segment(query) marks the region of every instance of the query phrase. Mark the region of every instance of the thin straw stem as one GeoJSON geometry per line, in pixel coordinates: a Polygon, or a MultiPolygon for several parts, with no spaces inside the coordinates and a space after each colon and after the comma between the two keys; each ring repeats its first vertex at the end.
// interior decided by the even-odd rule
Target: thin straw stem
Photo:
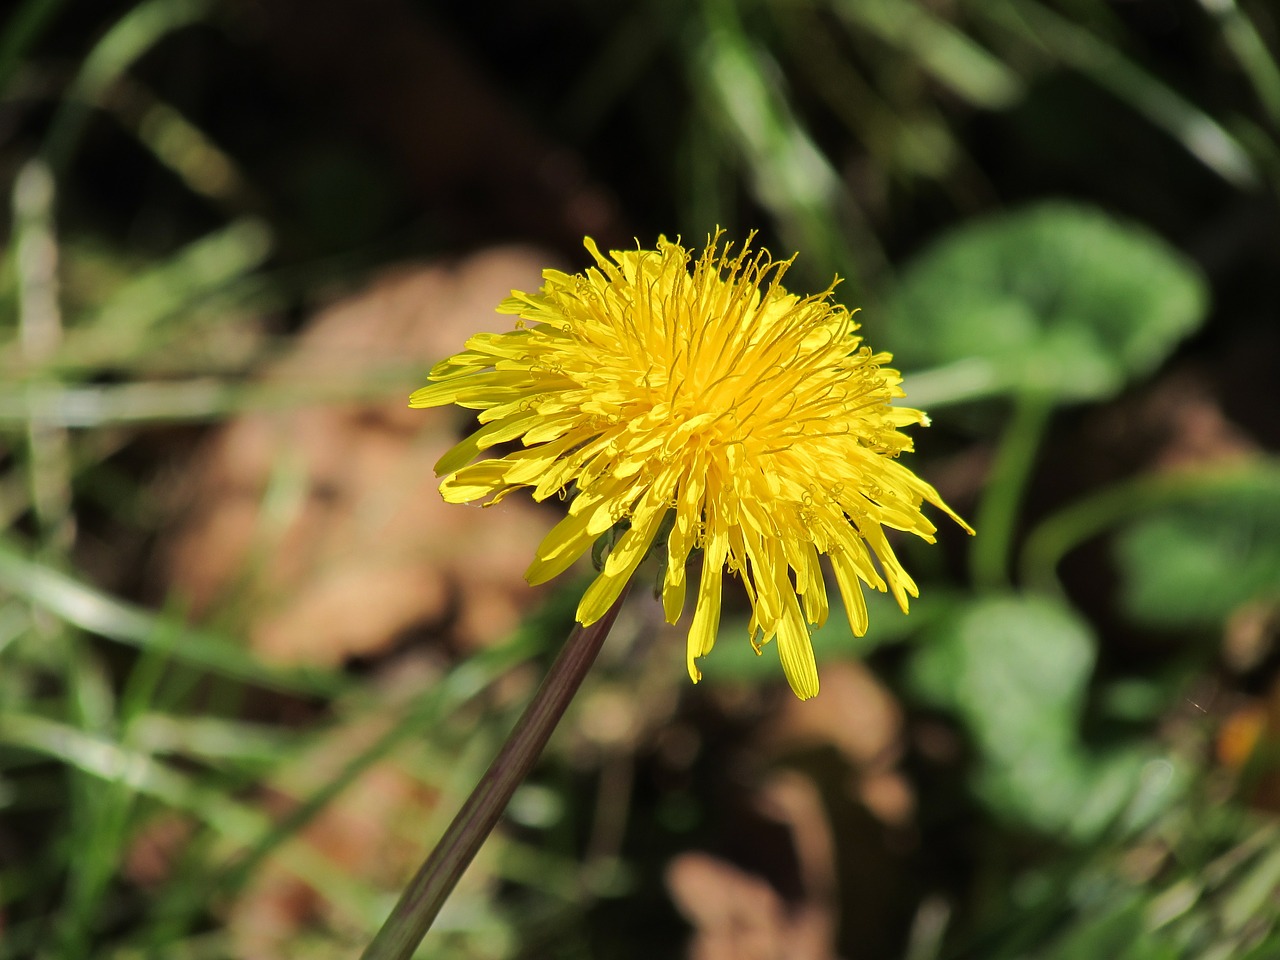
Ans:
{"type": "Polygon", "coordinates": [[[626,596],[626,588],[602,619],[587,627],[575,625],[552,666],[498,754],[400,898],[394,909],[362,956],[362,960],[409,960],[465,871],[497,823],[517,787],[531,771],[559,721],[596,658],[626,596]]]}

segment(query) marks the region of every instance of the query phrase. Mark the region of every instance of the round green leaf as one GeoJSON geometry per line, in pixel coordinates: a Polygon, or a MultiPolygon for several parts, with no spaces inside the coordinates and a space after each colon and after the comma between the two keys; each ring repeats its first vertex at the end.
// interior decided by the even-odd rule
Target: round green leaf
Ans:
{"type": "Polygon", "coordinates": [[[899,365],[908,369],[942,365],[971,357],[987,360],[1010,391],[1045,393],[1063,400],[1098,400],[1114,395],[1131,380],[1151,372],[1204,318],[1208,292],[1195,267],[1154,233],[1137,225],[1121,222],[1095,208],[1062,202],[1049,202],[1016,212],[968,223],[947,234],[908,265],[889,303],[889,344],[899,365]]]}
{"type": "Polygon", "coordinates": [[[964,719],[988,753],[1012,757],[1043,751],[1047,746],[1074,743],[1088,681],[1093,668],[1095,644],[1090,628],[1074,612],[1052,600],[1035,597],[998,597],[974,601],[947,621],[938,622],[912,663],[912,680],[917,690],[933,703],[955,711],[964,719]]]}
{"type": "Polygon", "coordinates": [[[1274,601],[1280,598],[1280,487],[1274,472],[1260,470],[1256,476],[1246,477],[1235,489],[1224,490],[1214,499],[1167,508],[1141,517],[1122,529],[1116,537],[1114,550],[1121,577],[1120,601],[1128,614],[1142,623],[1169,628],[1211,629],[1220,625],[1232,612],[1252,601],[1274,601]]]}
{"type": "Polygon", "coordinates": [[[994,808],[1010,817],[1049,831],[1064,829],[1075,819],[1095,771],[1077,735],[1086,689],[1094,662],[1095,642],[1088,625],[1062,605],[1044,598],[1001,597],[974,601],[948,621],[938,623],[913,660],[910,675],[914,687],[927,700],[955,712],[969,729],[982,760],[977,773],[977,789],[994,808]]]}
{"type": "Polygon", "coordinates": [[[926,638],[910,664],[909,678],[922,697],[957,714],[971,734],[980,759],[974,778],[975,790],[996,813],[1044,831],[1086,840],[1119,823],[1136,828],[1176,798],[1185,779],[1172,764],[1140,746],[1124,745],[1094,752],[1080,738],[1079,727],[1095,658],[1096,640],[1088,623],[1059,601],[1039,596],[983,597],[928,625],[926,638]]]}

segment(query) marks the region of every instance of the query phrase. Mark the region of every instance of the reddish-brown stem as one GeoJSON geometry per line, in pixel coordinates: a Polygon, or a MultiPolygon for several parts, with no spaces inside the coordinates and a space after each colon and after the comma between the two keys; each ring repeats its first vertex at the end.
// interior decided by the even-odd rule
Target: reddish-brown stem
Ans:
{"type": "Polygon", "coordinates": [[[517,787],[533,768],[552,733],[595,660],[626,596],[626,589],[600,620],[587,627],[576,624],[547,674],[500,751],[411,882],[364,954],[361,960],[409,960],[459,880],[495,826],[517,787]]]}

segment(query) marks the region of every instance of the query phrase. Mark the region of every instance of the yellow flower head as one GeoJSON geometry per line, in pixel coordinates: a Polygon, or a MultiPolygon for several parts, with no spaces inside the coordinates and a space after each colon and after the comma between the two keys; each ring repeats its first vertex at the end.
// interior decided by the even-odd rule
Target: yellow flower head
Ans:
{"type": "Polygon", "coordinates": [[[868,620],[860,583],[892,591],[903,611],[918,589],[893,552],[883,528],[905,529],[931,542],[936,528],[919,510],[927,500],[964,525],[932,488],[895,459],[912,441],[899,428],[928,421],[923,412],[890,404],[902,394],[899,373],[884,366],[891,358],[863,346],[850,312],[832,301],[833,287],[804,299],[786,291],[780,281],[791,261],[775,262],[763,251],[719,249],[717,235],[695,261],[680,244],[660,237],[656,250],[615,251],[604,257],[591,239],[584,241],[597,266],[575,276],[548,269],[539,293],[515,292],[498,310],[519,317],[512,332],[473,336],[466,350],[436,365],[409,403],[416,408],[454,403],[478,410],[482,427],[447,453],[435,466],[448,502],[497,501],[513,489],[529,485],[537,501],[575,488],[567,516],[544,539],[525,577],[539,584],[568,569],[603,534],[626,521],[601,570],[580,601],[576,618],[585,626],[603,617],[660,534],[666,533],[662,602],[668,622],[677,622],[685,602],[687,560],[695,548],[704,555],[687,650],[690,676],[701,679],[694,661],[710,651],[717,637],[724,567],[742,577],[752,608],[751,641],[756,648],[776,638],[785,675],[799,698],[815,696],[819,686],[807,623],[821,625],[829,613],[820,555],[827,555],[855,634],[864,634],[868,620]],[[471,463],[483,450],[518,439],[523,446],[503,456],[471,463]]]}

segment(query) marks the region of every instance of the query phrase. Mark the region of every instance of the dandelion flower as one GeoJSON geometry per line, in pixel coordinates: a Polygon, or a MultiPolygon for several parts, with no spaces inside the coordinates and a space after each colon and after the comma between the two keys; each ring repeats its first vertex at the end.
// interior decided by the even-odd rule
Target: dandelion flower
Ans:
{"type": "Polygon", "coordinates": [[[926,500],[969,529],[927,484],[896,459],[913,445],[901,428],[928,422],[924,413],[891,402],[904,395],[889,356],[864,347],[851,312],[833,301],[834,284],[820,294],[800,298],[780,283],[792,261],[772,261],[767,252],[721,245],[717,234],[696,259],[679,243],[660,238],[656,250],[614,251],[606,258],[589,238],[584,242],[596,265],[577,275],[547,270],[539,293],[514,292],[498,309],[518,317],[512,332],[479,334],[429,372],[432,383],[411,395],[411,407],[455,404],[480,411],[481,428],[444,455],[435,467],[447,502],[497,501],[516,488],[531,487],[534,499],[572,495],[567,515],[543,540],[525,577],[535,585],[566,571],[607,531],[617,534],[602,569],[581,598],[576,619],[587,626],[605,615],[654,543],[666,553],[660,593],[667,621],[676,623],[685,605],[688,560],[695,549],[703,555],[687,648],[688,669],[695,683],[701,676],[695,661],[710,652],[718,634],[724,568],[741,578],[752,609],[749,638],[756,649],[775,640],[784,672],[797,697],[812,697],[819,687],[808,625],[823,625],[829,613],[821,556],[827,556],[855,635],[868,629],[862,585],[893,593],[903,612],[917,589],[886,537],[885,528],[908,531],[932,543],[936,527],[920,512],[926,500]],[[517,440],[520,445],[503,456],[471,462],[485,450],[517,440]]]}

